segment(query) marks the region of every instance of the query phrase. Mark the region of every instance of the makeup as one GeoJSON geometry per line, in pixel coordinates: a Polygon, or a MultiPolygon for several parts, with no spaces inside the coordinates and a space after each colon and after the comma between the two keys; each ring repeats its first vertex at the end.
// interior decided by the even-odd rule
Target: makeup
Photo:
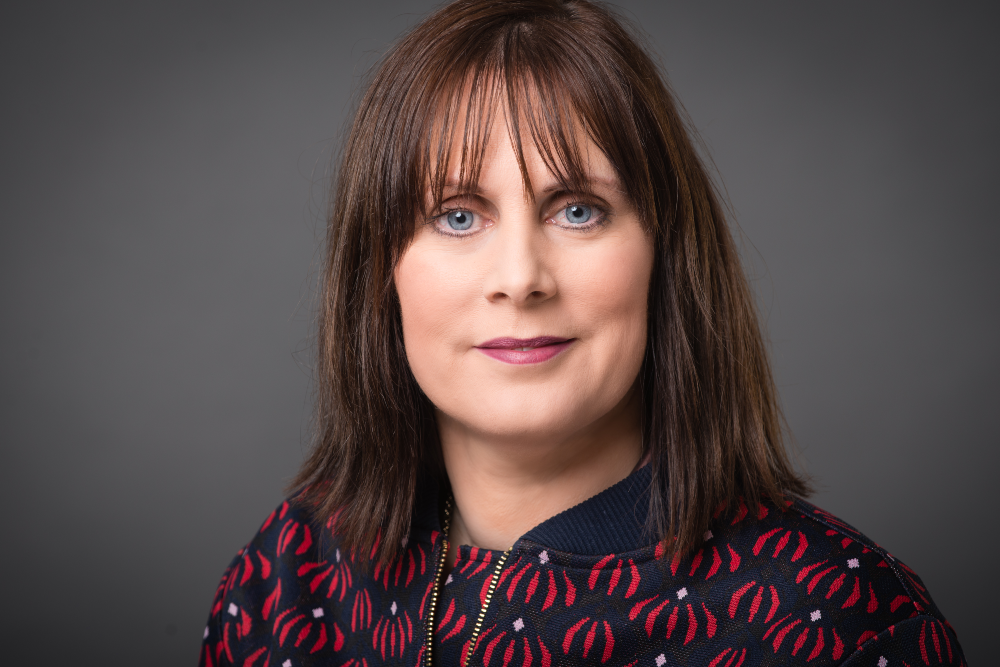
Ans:
{"type": "Polygon", "coordinates": [[[544,362],[554,357],[569,347],[577,339],[571,339],[549,336],[542,336],[526,339],[520,339],[507,337],[493,339],[476,346],[481,352],[492,358],[505,363],[514,364],[532,364],[544,362]]]}

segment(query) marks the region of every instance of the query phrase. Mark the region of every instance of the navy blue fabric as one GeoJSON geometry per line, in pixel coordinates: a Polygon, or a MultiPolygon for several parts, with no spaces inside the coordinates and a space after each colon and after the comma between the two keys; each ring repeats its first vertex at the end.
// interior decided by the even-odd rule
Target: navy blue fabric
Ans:
{"type": "Polygon", "coordinates": [[[623,480],[586,501],[563,512],[542,523],[524,535],[523,539],[561,551],[585,555],[600,555],[634,550],[650,544],[656,540],[644,529],[649,509],[650,466],[640,468],[623,480]]]}

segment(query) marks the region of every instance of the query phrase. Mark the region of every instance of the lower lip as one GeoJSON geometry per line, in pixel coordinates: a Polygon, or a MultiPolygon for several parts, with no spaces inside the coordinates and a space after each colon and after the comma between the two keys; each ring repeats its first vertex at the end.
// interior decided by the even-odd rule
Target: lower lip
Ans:
{"type": "Polygon", "coordinates": [[[486,355],[501,362],[520,365],[541,363],[554,357],[569,347],[574,341],[570,340],[565,342],[539,347],[525,351],[495,348],[476,348],[486,355]]]}

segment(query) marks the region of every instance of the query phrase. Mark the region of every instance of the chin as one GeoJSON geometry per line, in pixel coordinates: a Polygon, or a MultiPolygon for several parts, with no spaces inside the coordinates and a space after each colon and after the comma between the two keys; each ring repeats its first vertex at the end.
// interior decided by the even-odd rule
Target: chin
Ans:
{"type": "Polygon", "coordinates": [[[625,393],[624,387],[615,400],[609,400],[609,392],[596,392],[589,396],[559,392],[549,393],[554,398],[540,400],[536,392],[522,389],[497,392],[486,405],[455,406],[448,414],[471,430],[488,437],[525,441],[562,439],[585,427],[611,410],[625,393]]]}

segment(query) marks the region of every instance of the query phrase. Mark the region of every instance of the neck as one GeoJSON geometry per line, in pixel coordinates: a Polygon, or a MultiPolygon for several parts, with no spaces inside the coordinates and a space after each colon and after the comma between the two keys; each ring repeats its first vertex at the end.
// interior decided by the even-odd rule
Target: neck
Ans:
{"type": "Polygon", "coordinates": [[[445,464],[454,496],[450,543],[507,551],[523,535],[538,524],[610,487],[630,474],[639,462],[642,448],[638,392],[633,388],[616,408],[595,422],[574,432],[535,438],[521,436],[514,439],[474,433],[440,412],[437,416],[445,464]]]}

